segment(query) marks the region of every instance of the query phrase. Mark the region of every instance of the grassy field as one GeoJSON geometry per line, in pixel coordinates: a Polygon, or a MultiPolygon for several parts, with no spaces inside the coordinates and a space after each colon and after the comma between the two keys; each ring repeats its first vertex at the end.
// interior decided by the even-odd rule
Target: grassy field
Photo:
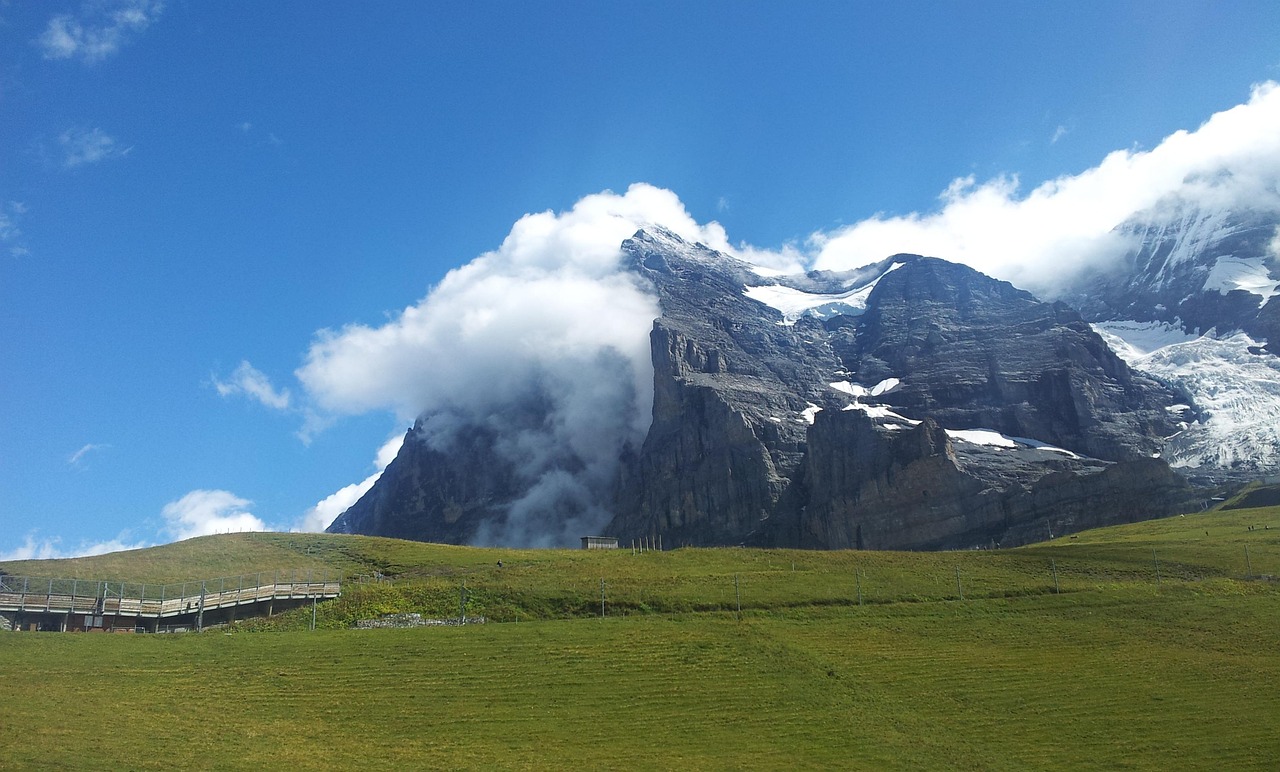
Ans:
{"type": "Polygon", "coordinates": [[[168,767],[243,768],[451,767],[997,769],[1275,769],[1280,755],[1280,585],[1246,575],[1280,574],[1280,508],[1208,513],[1095,531],[1017,550],[952,553],[829,553],[724,549],[657,553],[481,550],[356,537],[255,534],[209,537],[136,553],[87,559],[0,564],[9,574],[170,581],[285,567],[323,567],[395,577],[393,582],[347,585],[342,599],[321,606],[322,630],[306,631],[310,616],[296,611],[255,626],[176,636],[0,634],[0,768],[168,767]],[[456,616],[462,582],[466,582],[469,612],[518,623],[401,630],[345,630],[355,617],[404,610],[456,616]],[[600,579],[605,579],[607,618],[599,619],[600,579]]]}

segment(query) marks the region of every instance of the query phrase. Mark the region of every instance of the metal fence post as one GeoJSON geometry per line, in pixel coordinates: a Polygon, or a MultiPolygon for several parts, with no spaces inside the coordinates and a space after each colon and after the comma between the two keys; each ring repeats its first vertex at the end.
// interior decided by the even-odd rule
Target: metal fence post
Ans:
{"type": "Polygon", "coordinates": [[[737,619],[741,621],[741,603],[739,581],[739,575],[735,573],[734,578],[737,613],[737,619]]]}
{"type": "Polygon", "coordinates": [[[205,602],[205,584],[202,580],[201,585],[201,591],[199,599],[199,603],[197,619],[197,632],[202,632],[203,626],[203,618],[205,602]]]}

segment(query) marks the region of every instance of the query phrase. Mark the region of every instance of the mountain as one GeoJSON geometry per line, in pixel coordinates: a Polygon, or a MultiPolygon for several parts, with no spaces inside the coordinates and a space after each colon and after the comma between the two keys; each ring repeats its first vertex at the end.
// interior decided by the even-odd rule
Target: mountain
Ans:
{"type": "MultiPolygon", "coordinates": [[[[1159,456],[1164,442],[1189,415],[1185,395],[1129,368],[1079,314],[1063,303],[1050,303],[963,266],[916,255],[898,255],[855,271],[778,276],[653,226],[622,243],[625,266],[651,285],[662,309],[650,333],[654,393],[651,424],[641,444],[622,448],[610,486],[582,486],[579,495],[548,500],[532,521],[564,544],[591,524],[625,540],[662,535],[666,544],[755,544],[825,548],[935,548],[1017,544],[1089,526],[1164,514],[1189,500],[1190,490],[1159,456]]],[[[446,443],[423,415],[381,480],[329,530],[447,541],[484,541],[497,532],[511,539],[512,506],[529,507],[528,484],[496,448],[509,425],[546,420],[535,403],[479,427],[454,427],[446,443]]],[[[584,461],[567,454],[564,473],[575,475],[584,461]]]]}
{"type": "Polygon", "coordinates": [[[1206,485],[1280,474],[1280,318],[1280,264],[1279,213],[1262,209],[1206,208],[1172,198],[1122,224],[1116,231],[1133,245],[1115,267],[1084,276],[1063,294],[1131,366],[1156,378],[1182,394],[1190,409],[1180,432],[1165,442],[1164,456],[1185,475],[1206,485]]]}

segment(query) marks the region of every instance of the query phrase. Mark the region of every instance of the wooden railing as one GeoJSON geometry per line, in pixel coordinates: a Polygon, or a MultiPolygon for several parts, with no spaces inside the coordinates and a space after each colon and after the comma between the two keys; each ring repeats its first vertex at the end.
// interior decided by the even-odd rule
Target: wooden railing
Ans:
{"type": "Polygon", "coordinates": [[[336,598],[340,593],[341,575],[334,571],[311,569],[293,569],[171,584],[150,584],[93,580],[0,575],[0,612],[74,613],[162,618],[283,599],[290,600],[336,598]]]}

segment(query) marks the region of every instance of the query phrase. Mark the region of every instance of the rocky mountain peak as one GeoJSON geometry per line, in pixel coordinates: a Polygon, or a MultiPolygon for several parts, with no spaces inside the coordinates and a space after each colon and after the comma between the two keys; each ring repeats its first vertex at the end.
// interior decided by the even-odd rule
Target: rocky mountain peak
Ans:
{"type": "MultiPolygon", "coordinates": [[[[1056,531],[1137,515],[1107,502],[1144,502],[1140,514],[1166,511],[1185,491],[1163,463],[1150,461],[1164,434],[1174,431],[1167,409],[1176,398],[1159,384],[1131,371],[1074,311],[942,259],[903,254],[851,271],[780,276],[657,227],[645,227],[622,244],[625,265],[653,287],[661,310],[649,333],[653,378],[652,420],[642,443],[622,448],[611,495],[559,499],[537,518],[591,513],[601,499],[612,513],[607,532],[623,539],[662,535],[667,544],[768,544],[814,547],[944,547],[1025,541],[1044,528],[1030,520],[1052,518],[1056,531]]],[[[373,489],[334,524],[344,530],[460,542],[499,532],[514,501],[529,501],[528,486],[501,419],[475,427],[452,427],[454,443],[409,442],[373,489]]],[[[545,523],[559,534],[573,524],[545,523]]]]}

